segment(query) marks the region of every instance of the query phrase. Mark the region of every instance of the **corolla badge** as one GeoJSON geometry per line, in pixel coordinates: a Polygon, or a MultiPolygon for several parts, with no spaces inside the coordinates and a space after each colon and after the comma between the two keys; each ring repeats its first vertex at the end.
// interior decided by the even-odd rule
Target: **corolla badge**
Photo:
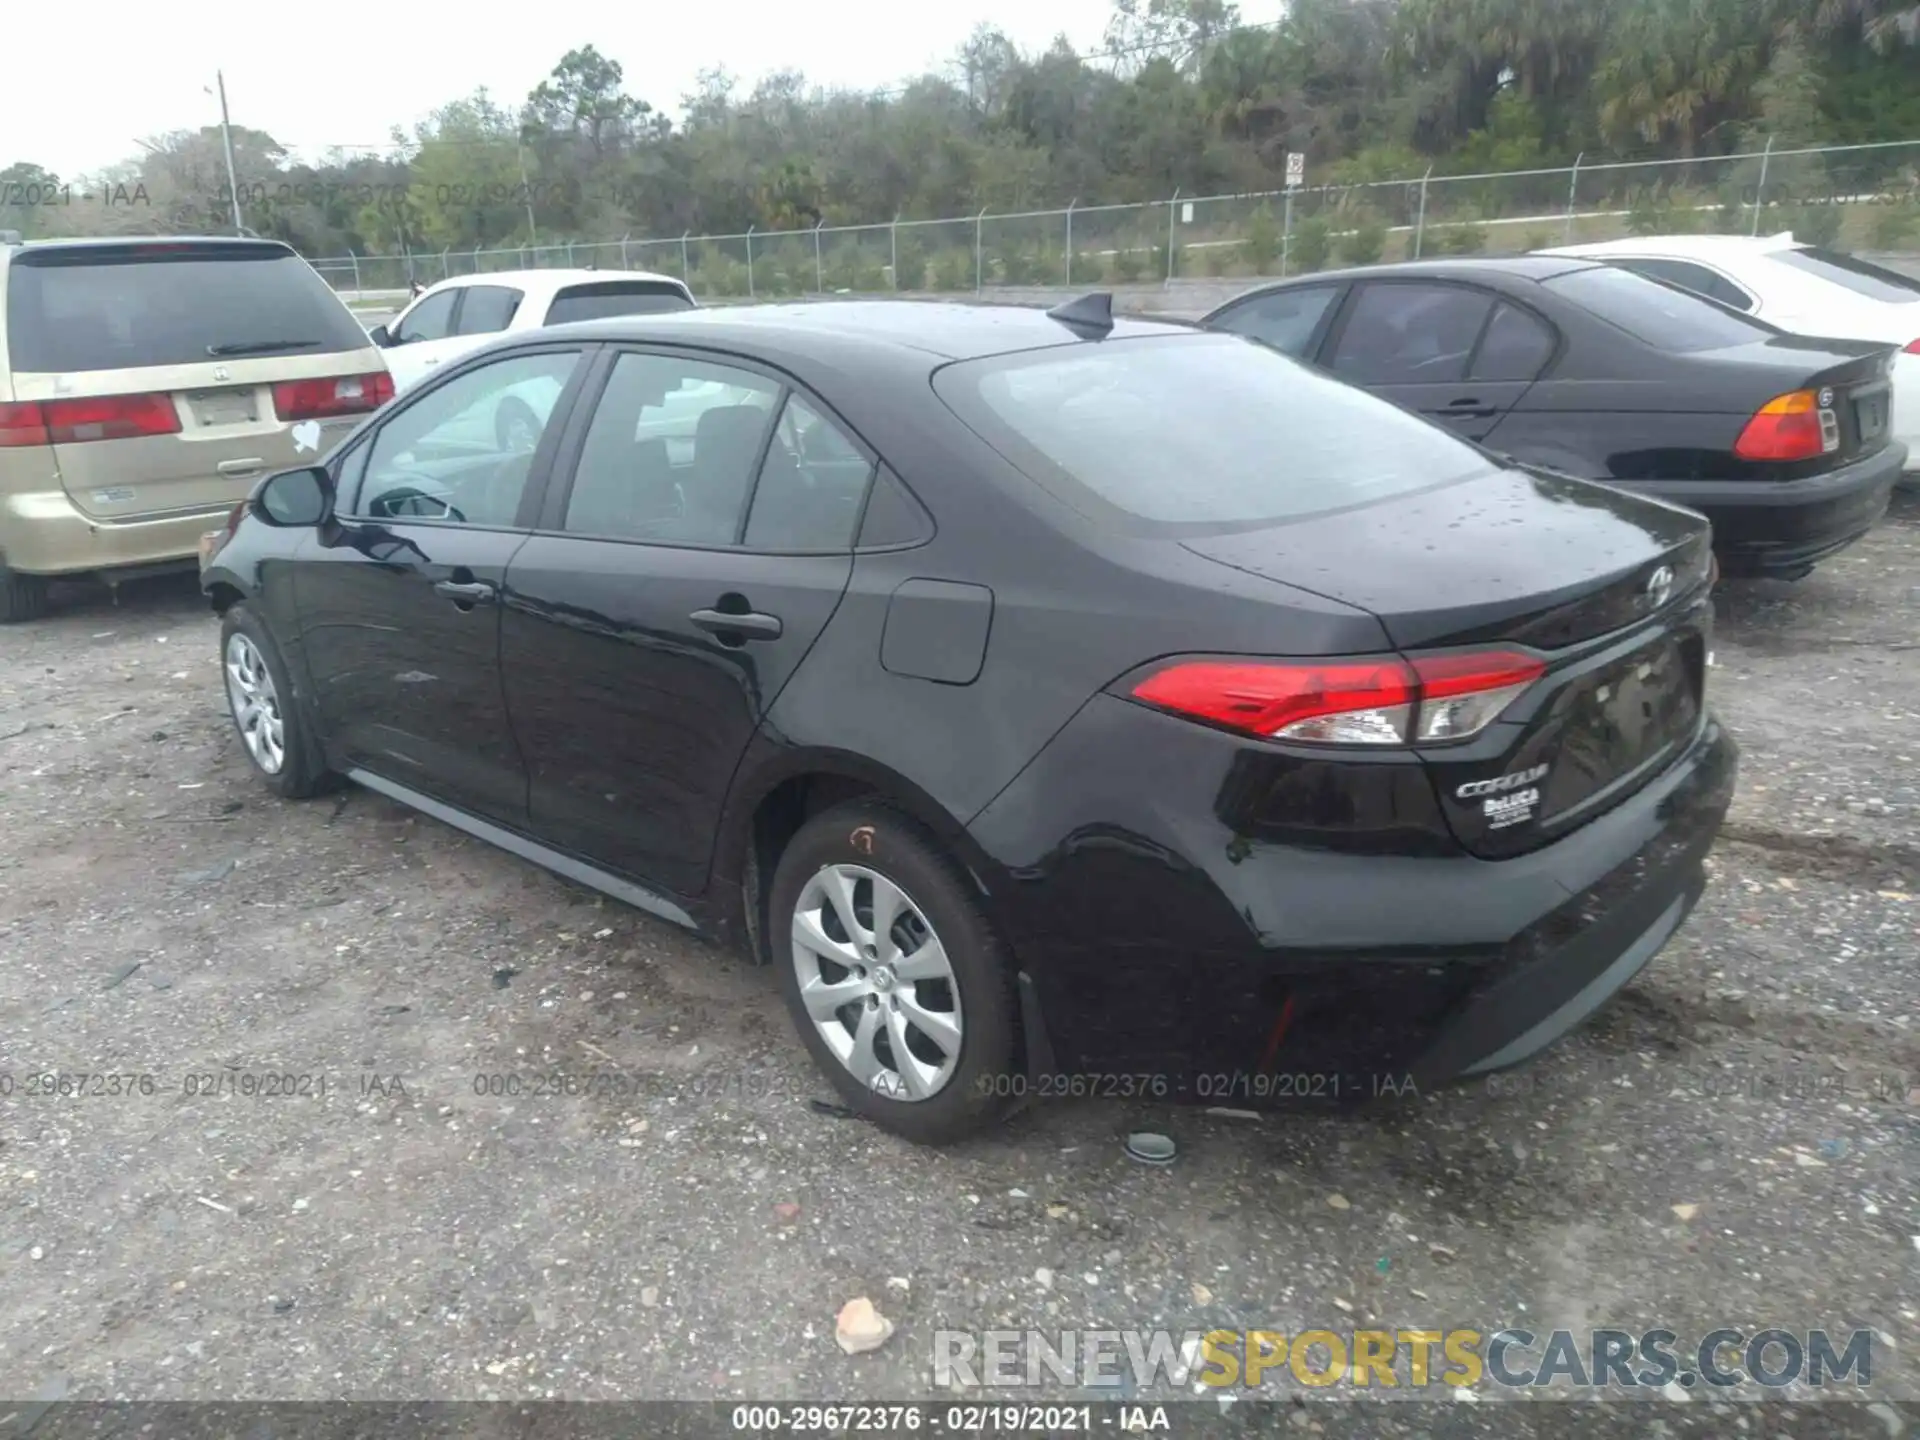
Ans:
{"type": "Polygon", "coordinates": [[[1545,776],[1550,767],[1545,763],[1490,779],[1470,782],[1460,785],[1456,790],[1456,797],[1463,799],[1469,799],[1482,796],[1503,794],[1529,785],[1545,776]]]}
{"type": "Polygon", "coordinates": [[[1647,580],[1644,593],[1650,609],[1659,610],[1671,596],[1675,581],[1675,575],[1671,567],[1663,564],[1654,570],[1647,580]]]}

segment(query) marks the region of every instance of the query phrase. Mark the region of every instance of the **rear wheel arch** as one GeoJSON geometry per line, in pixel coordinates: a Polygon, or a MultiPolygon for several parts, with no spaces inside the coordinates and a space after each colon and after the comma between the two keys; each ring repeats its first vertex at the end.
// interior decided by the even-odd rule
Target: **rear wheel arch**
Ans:
{"type": "Polygon", "coordinates": [[[226,581],[216,580],[208,585],[206,591],[211,606],[215,614],[224,616],[229,609],[246,598],[238,586],[226,581]]]}
{"type": "Polygon", "coordinates": [[[760,772],[738,788],[723,830],[714,868],[722,915],[718,924],[756,964],[768,961],[765,909],[773,872],[786,846],[811,817],[854,800],[869,799],[891,807],[921,824],[974,881],[990,914],[998,909],[982,877],[986,858],[960,821],[917,785],[892,770],[854,756],[829,751],[787,756],[783,762],[760,772]]]}

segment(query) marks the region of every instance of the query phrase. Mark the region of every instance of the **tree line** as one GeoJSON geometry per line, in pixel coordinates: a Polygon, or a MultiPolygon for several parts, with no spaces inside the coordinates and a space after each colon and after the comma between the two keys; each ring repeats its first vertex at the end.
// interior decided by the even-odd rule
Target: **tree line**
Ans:
{"type": "MultiPolygon", "coordinates": [[[[382,155],[337,154],[303,161],[261,130],[232,128],[237,195],[230,186],[218,127],[156,136],[136,156],[93,176],[62,178],[24,159],[0,171],[0,226],[33,234],[231,231],[236,198],[245,227],[319,257],[544,245],[574,240],[756,232],[1156,199],[1277,189],[1289,153],[1304,154],[1315,184],[1546,168],[1610,156],[1654,154],[1706,161],[1778,137],[1806,146],[1920,138],[1920,6],[1901,0],[1290,0],[1277,22],[1249,21],[1229,0],[1117,0],[1101,52],[1082,55],[1064,40],[1027,55],[991,26],[977,28],[948,69],[877,94],[823,90],[786,71],[745,89],[722,69],[702,72],[677,121],[626,89],[621,67],[590,44],[574,49],[517,105],[479,91],[445,104],[382,155]]],[[[1875,162],[1874,184],[1915,184],[1913,150],[1875,162]]]]}

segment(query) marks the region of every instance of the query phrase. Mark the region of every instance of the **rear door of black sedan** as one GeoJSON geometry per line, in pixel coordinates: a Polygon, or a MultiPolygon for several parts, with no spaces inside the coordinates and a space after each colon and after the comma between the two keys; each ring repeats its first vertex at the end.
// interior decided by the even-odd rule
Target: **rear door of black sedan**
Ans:
{"type": "Polygon", "coordinates": [[[1333,374],[1446,425],[1471,440],[1485,439],[1519,400],[1552,359],[1559,345],[1554,329],[1538,315],[1488,289],[1451,280],[1394,279],[1363,282],[1353,287],[1321,346],[1320,364],[1333,374]]]}
{"type": "Polygon", "coordinates": [[[532,831],[545,842],[680,896],[697,896],[705,886],[719,814],[735,769],[757,727],[834,613],[851,575],[854,540],[877,459],[826,406],[751,358],[629,345],[606,350],[597,360],[555,469],[535,533],[511,561],[501,643],[506,704],[529,774],[532,831]]]}

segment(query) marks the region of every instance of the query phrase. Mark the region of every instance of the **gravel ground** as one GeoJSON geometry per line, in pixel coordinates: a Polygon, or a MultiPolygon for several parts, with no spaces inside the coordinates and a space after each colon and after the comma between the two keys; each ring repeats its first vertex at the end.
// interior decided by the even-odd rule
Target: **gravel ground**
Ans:
{"type": "MultiPolygon", "coordinates": [[[[364,791],[286,805],[254,783],[220,704],[215,624],[188,582],[65,591],[51,620],[0,632],[0,1077],[0,1393],[95,1400],[880,1398],[930,1395],[936,1328],[1480,1327],[1673,1329],[1686,1343],[1717,1327],[1877,1330],[1873,1396],[1911,1400],[1920,1315],[1920,1040],[1914,1030],[1920,917],[1920,498],[1904,496],[1876,534],[1799,584],[1729,583],[1722,596],[1714,701],[1744,746],[1743,784],[1702,907],[1682,935],[1597,1021],[1521,1073],[1352,1115],[1237,1118],[1133,1103],[1049,1102],[992,1136],[943,1153],[915,1149],[809,1103],[825,1097],[763,972],[364,791]],[[883,1348],[851,1359],[834,1344],[835,1312],[863,1294],[898,1326],[883,1348]],[[595,1076],[590,1094],[488,1096],[476,1075],[595,1076]],[[31,1076],[54,1072],[155,1077],[114,1094],[30,1095],[31,1076]],[[299,1094],[191,1094],[197,1076],[300,1076],[299,1094]],[[1179,1141],[1178,1163],[1151,1170],[1124,1157],[1120,1137],[1145,1124],[1179,1141]]],[[[1672,1387],[1671,1433],[1898,1435],[1890,1406],[1725,1411],[1672,1387]]],[[[1400,1412],[1419,1433],[1456,1433],[1468,1406],[1400,1412]]],[[[1324,1404],[1292,1416],[1301,1429],[1347,1433],[1324,1404]]]]}

